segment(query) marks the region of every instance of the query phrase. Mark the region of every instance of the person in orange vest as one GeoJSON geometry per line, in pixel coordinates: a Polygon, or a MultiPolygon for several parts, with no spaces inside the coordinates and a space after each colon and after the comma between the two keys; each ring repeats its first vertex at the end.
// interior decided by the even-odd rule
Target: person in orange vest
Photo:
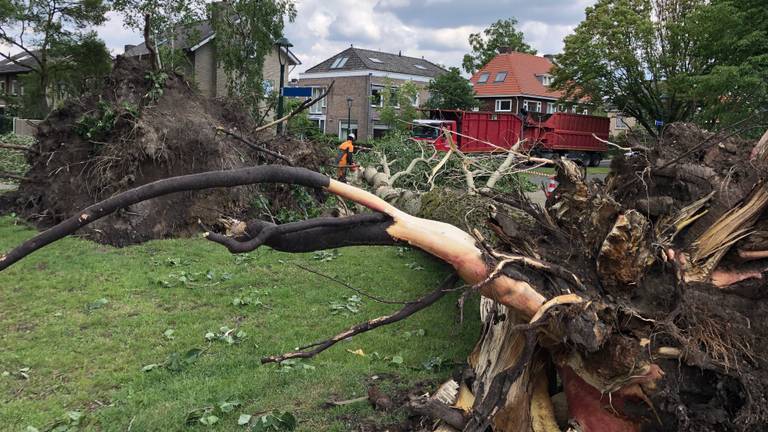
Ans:
{"type": "Polygon", "coordinates": [[[347,138],[339,147],[339,152],[337,160],[337,177],[339,181],[346,182],[346,176],[348,168],[355,172],[356,168],[353,163],[352,156],[355,150],[354,142],[356,138],[355,133],[350,133],[347,138]]]}

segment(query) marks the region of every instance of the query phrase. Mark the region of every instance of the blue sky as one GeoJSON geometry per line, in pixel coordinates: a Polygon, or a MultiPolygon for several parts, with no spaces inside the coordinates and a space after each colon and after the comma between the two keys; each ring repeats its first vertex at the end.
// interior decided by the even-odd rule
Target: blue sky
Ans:
{"type": "MultiPolygon", "coordinates": [[[[480,31],[499,18],[516,17],[527,41],[542,54],[559,52],[562,48],[562,39],[584,18],[584,9],[596,0],[395,0],[299,0],[297,20],[287,26],[286,35],[295,46],[294,50],[303,63],[294,73],[303,71],[353,44],[358,47],[391,52],[401,51],[406,55],[420,57],[449,66],[459,66],[463,55],[469,51],[468,34],[480,31]]],[[[124,28],[118,15],[110,14],[109,21],[97,30],[114,54],[122,53],[124,44],[136,44],[142,40],[139,34],[124,28]]]]}

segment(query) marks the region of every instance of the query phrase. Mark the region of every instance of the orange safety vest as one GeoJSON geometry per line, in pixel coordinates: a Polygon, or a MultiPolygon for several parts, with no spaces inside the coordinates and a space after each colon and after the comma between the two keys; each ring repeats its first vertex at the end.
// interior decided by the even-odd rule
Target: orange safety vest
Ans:
{"type": "Polygon", "coordinates": [[[350,140],[344,142],[339,146],[340,154],[341,152],[338,162],[338,166],[342,167],[348,165],[348,154],[354,153],[354,143],[350,140]]]}

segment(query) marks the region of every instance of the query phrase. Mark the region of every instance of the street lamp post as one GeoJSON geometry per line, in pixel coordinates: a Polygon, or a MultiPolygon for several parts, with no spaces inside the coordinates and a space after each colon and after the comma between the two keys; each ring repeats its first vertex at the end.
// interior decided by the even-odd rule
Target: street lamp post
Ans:
{"type": "MultiPolygon", "coordinates": [[[[280,65],[279,90],[277,113],[277,118],[279,119],[283,117],[284,110],[283,93],[284,85],[285,67],[288,60],[288,49],[294,46],[284,37],[280,37],[275,43],[278,50],[278,58],[280,65]],[[284,50],[286,54],[282,54],[284,50]]],[[[282,134],[283,128],[282,123],[277,123],[277,131],[278,135],[282,134]]]]}
{"type": "Polygon", "coordinates": [[[348,97],[347,100],[348,109],[347,128],[347,135],[348,137],[351,132],[351,109],[353,101],[353,97],[348,97]]]}

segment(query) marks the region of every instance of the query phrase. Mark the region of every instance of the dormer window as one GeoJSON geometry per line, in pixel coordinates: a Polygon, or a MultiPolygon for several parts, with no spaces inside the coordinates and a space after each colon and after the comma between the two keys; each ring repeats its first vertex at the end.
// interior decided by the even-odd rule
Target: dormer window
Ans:
{"type": "Polygon", "coordinates": [[[546,74],[540,76],[541,83],[545,86],[551,86],[554,79],[552,75],[546,74]]]}
{"type": "Polygon", "coordinates": [[[490,74],[488,73],[482,73],[479,77],[477,82],[480,83],[485,83],[488,81],[490,74]]]}
{"type": "Polygon", "coordinates": [[[498,83],[500,82],[504,82],[507,76],[507,72],[505,71],[501,71],[503,72],[498,72],[496,75],[494,82],[498,83]]]}
{"type": "Polygon", "coordinates": [[[348,57],[339,57],[334,61],[330,67],[332,69],[337,69],[341,68],[345,65],[348,60],[348,57]]]}

